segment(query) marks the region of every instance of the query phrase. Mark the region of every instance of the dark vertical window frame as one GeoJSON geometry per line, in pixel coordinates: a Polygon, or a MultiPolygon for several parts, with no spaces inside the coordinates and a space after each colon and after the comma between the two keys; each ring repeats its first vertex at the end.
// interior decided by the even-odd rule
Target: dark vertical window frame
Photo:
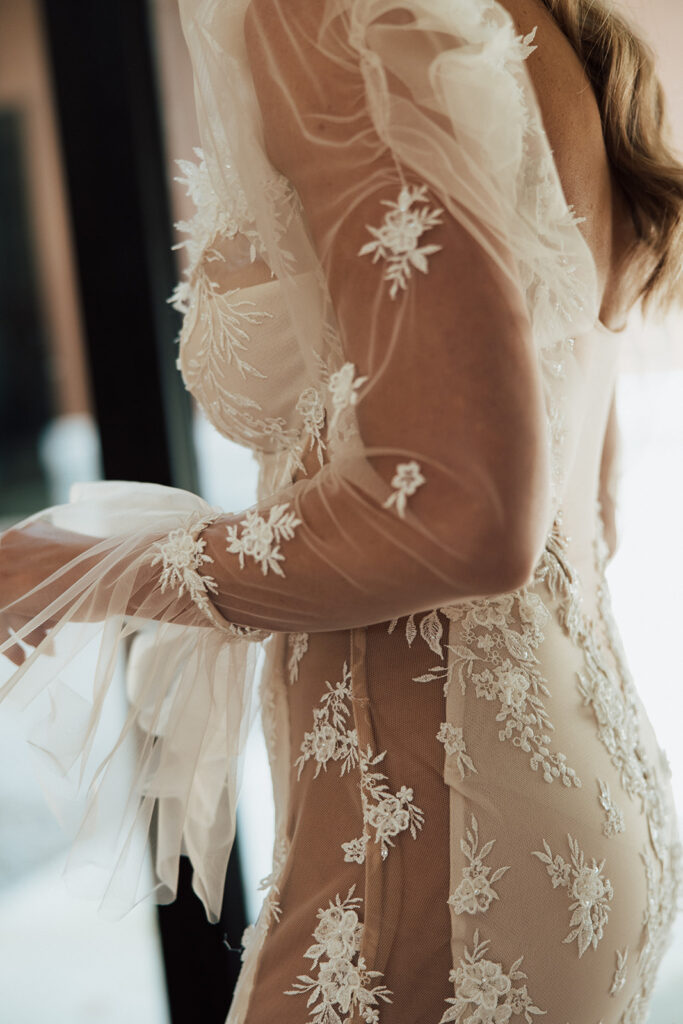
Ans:
{"type": "MultiPolygon", "coordinates": [[[[138,480],[198,489],[191,429],[191,405],[175,365],[179,317],[166,302],[178,278],[172,251],[171,215],[147,4],[142,0],[95,3],[90,0],[41,0],[68,190],[93,395],[107,478],[138,480]]],[[[223,1024],[241,962],[237,948],[247,920],[236,841],[230,860],[221,919],[217,925],[208,925],[200,902],[191,890],[189,864],[182,858],[176,902],[158,910],[172,1023],[223,1024]]]]}
{"type": "Polygon", "coordinates": [[[51,378],[46,331],[35,262],[35,233],[29,196],[27,192],[27,170],[24,113],[21,109],[0,107],[0,518],[9,521],[22,518],[49,502],[49,492],[38,454],[38,437],[53,413],[51,378]]]}
{"type": "Polygon", "coordinates": [[[91,0],[42,0],[41,4],[51,64],[66,173],[95,407],[102,441],[105,474],[108,478],[142,480],[198,489],[190,426],[190,404],[175,366],[179,317],[166,302],[176,282],[168,192],[146,6],[141,0],[94,4],[91,0]]]}

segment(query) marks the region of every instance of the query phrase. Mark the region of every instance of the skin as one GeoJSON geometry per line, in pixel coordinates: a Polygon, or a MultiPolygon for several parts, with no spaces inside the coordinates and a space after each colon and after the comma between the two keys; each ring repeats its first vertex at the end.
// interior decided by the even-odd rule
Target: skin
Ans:
{"type": "Polygon", "coordinates": [[[535,91],[566,199],[585,220],[580,227],[596,263],[601,301],[600,320],[611,330],[620,330],[635,299],[632,282],[627,280],[621,269],[622,257],[634,239],[635,231],[624,195],[613,179],[603,137],[598,104],[580,60],[541,0],[498,0],[511,16],[519,33],[527,34],[537,25],[534,43],[537,47],[526,62],[535,91]]]}

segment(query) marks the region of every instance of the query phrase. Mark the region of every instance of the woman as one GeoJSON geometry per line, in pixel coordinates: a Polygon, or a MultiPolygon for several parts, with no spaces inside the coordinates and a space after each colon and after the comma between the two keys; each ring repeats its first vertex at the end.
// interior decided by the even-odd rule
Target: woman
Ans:
{"type": "Polygon", "coordinates": [[[43,744],[66,768],[88,756],[120,640],[133,632],[128,726],[144,729],[128,804],[112,813],[101,789],[118,770],[119,746],[99,769],[77,852],[90,863],[110,840],[108,894],[126,904],[138,896],[139,828],[153,821],[157,896],[172,899],[180,849],[192,857],[197,892],[215,915],[232,837],[239,757],[251,711],[258,642],[269,636],[260,700],[275,787],[277,836],[271,885],[257,924],[246,932],[244,966],[228,1021],[502,1024],[543,1018],[558,1024],[641,1024],[676,908],[681,861],[667,768],[624,661],[603,575],[613,546],[614,383],[620,328],[636,300],[671,305],[682,252],[683,175],[662,138],[661,96],[647,52],[621,21],[590,0],[251,0],[181,0],[186,36],[194,62],[204,161],[184,168],[198,209],[188,245],[191,266],[175,300],[185,314],[179,362],[186,382],[218,430],[254,449],[262,463],[260,502],[242,514],[226,515],[179,491],[104,483],[6,534],[0,547],[7,653],[20,665],[9,686],[30,695],[67,668],[74,651],[101,628],[100,656],[87,716],[63,682],[53,691],[58,723],[43,744]],[[82,726],[76,739],[58,719],[79,708],[82,726]],[[38,646],[26,661],[17,640],[38,646]]]}

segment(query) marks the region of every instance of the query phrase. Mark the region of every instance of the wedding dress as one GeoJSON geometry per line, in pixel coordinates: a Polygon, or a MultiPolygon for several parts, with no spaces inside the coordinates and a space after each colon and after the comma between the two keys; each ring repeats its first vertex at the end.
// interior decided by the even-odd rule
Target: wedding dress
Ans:
{"type": "MultiPolygon", "coordinates": [[[[146,895],[143,867],[150,832],[156,899],[173,899],[179,854],[192,858],[196,890],[213,918],[220,907],[245,739],[255,713],[263,718],[276,802],[276,843],[263,909],[244,937],[244,960],[228,1023],[397,1024],[641,1024],[678,904],[681,858],[667,765],[629,673],[609,603],[598,489],[602,444],[614,385],[619,338],[600,325],[596,264],[562,189],[525,61],[535,46],[495,0],[328,0],[269,4],[260,89],[249,62],[260,24],[245,0],[180,0],[193,63],[203,148],[182,170],[198,212],[187,228],[190,269],[174,300],[185,315],[178,362],[187,385],[217,430],[255,451],[261,466],[259,502],[244,513],[228,515],[181,491],[119,481],[77,488],[70,505],[45,511],[16,530],[17,542],[49,528],[86,535],[91,543],[38,588],[1,651],[46,623],[50,632],[7,684],[3,694],[27,702],[48,689],[52,710],[36,742],[56,767],[54,799],[89,779],[88,808],[70,861],[109,907],[120,911],[146,895]],[[508,507],[514,486],[480,441],[495,410],[533,408],[528,381],[537,381],[547,445],[548,498],[542,548],[531,573],[515,558],[526,515],[508,507]],[[273,82],[309,175],[330,173],[334,184],[315,210],[273,160],[278,140],[264,136],[260,102],[273,82]],[[127,724],[103,761],[92,754],[120,645],[130,635],[127,724]],[[448,286],[454,275],[487,274],[497,301],[465,317],[448,286]],[[469,361],[490,356],[491,388],[473,405],[457,384],[469,361]],[[77,651],[99,643],[99,660],[86,692],[77,677],[77,651]],[[124,738],[138,736],[134,772],[122,803],[113,782],[129,770],[124,738]],[[344,81],[345,109],[329,107],[325,87],[344,81]]],[[[516,439],[500,435],[500,460],[514,460],[516,439]]]]}

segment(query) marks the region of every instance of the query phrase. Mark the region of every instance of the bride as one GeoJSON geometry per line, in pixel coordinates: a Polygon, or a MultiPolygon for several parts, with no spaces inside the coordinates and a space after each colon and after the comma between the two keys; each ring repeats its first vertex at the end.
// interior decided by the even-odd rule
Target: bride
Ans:
{"type": "Polygon", "coordinates": [[[308,1019],[317,1024],[500,1024],[507,1021],[642,1024],[680,894],[680,855],[668,768],[624,659],[603,570],[614,547],[615,379],[621,327],[638,301],[646,312],[681,302],[683,173],[667,145],[661,91],[648,49],[619,16],[594,0],[180,0],[185,34],[193,60],[203,156],[185,172],[197,209],[187,244],[191,266],[174,299],[184,315],[179,364],[186,384],[218,431],[252,449],[261,463],[259,501],[244,512],[226,513],[185,492],[122,481],[76,487],[71,503],[38,514],[0,537],[0,649],[17,667],[1,694],[26,701],[48,688],[54,712],[40,739],[59,771],[93,778],[72,862],[98,874],[102,900],[123,910],[146,894],[141,869],[150,832],[157,900],[174,898],[179,854],[191,857],[196,891],[214,918],[220,906],[246,735],[255,710],[263,716],[276,800],[276,838],[270,887],[257,922],[244,933],[245,958],[229,1022],[308,1019]],[[93,742],[120,648],[130,639],[127,724],[104,761],[92,765],[93,742]],[[138,738],[134,778],[124,807],[108,803],[108,782],[124,771],[122,739],[132,731],[138,738]],[[76,655],[95,638],[100,656],[86,696],[76,678],[76,655]]]}

